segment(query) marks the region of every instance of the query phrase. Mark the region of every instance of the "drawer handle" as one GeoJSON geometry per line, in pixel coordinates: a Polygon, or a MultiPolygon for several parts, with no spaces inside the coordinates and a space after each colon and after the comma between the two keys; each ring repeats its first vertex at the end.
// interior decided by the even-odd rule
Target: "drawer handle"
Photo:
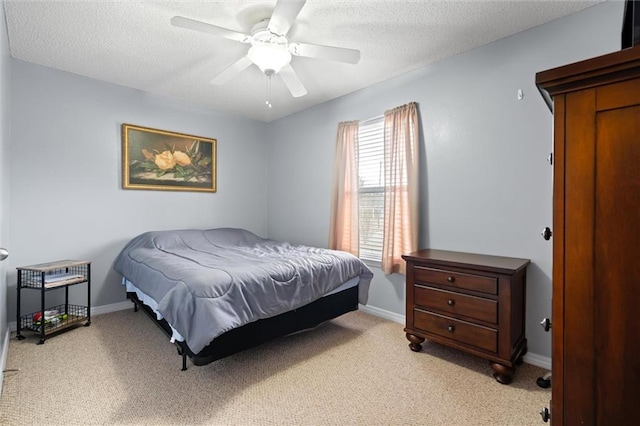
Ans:
{"type": "Polygon", "coordinates": [[[447,278],[447,282],[452,283],[455,281],[455,277],[451,276],[448,276],[447,278]]]}
{"type": "Polygon", "coordinates": [[[451,326],[447,326],[449,327],[447,328],[449,332],[453,332],[455,331],[455,327],[453,325],[449,325],[451,326]]]}
{"type": "Polygon", "coordinates": [[[451,299],[449,299],[448,298],[447,303],[449,306],[453,306],[455,304],[455,300],[451,299]]]}

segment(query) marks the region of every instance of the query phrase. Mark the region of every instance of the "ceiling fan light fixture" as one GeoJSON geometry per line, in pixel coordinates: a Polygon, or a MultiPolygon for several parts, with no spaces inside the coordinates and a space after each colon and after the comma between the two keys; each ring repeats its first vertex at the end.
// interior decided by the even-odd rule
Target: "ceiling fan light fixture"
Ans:
{"type": "Polygon", "coordinates": [[[291,54],[285,45],[269,43],[255,43],[249,50],[247,56],[255,65],[257,65],[264,74],[269,75],[277,74],[283,67],[289,64],[292,58],[291,54]]]}

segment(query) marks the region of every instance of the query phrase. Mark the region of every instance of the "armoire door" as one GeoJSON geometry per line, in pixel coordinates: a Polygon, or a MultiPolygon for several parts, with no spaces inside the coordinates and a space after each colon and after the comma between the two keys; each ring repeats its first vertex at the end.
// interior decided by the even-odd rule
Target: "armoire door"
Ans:
{"type": "Polygon", "coordinates": [[[640,80],[630,80],[601,87],[596,90],[595,199],[594,297],[596,372],[596,420],[598,424],[623,424],[640,419],[640,289],[640,80]]]}
{"type": "Polygon", "coordinates": [[[554,190],[554,226],[563,233],[554,244],[554,339],[551,419],[557,424],[571,424],[623,425],[640,419],[640,292],[640,79],[632,79],[570,92],[556,99],[556,130],[564,129],[564,134],[556,137],[556,164],[562,161],[555,171],[563,174],[556,179],[554,190]],[[558,407],[554,405],[559,396],[558,407]]]}

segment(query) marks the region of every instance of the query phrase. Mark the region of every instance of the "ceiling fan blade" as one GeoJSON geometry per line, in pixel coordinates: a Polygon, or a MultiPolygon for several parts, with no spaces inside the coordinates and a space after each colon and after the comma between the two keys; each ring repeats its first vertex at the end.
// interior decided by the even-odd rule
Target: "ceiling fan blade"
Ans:
{"type": "Polygon", "coordinates": [[[194,20],[180,16],[175,16],[170,20],[173,26],[187,29],[210,34],[236,41],[244,43],[251,43],[251,35],[245,34],[199,21],[194,20]]]}
{"type": "Polygon", "coordinates": [[[307,91],[293,69],[289,63],[285,66],[278,73],[291,93],[293,97],[301,97],[307,94],[307,91]]]}
{"type": "Polygon", "coordinates": [[[252,64],[246,55],[215,76],[210,82],[211,84],[216,85],[222,85],[241,72],[252,64]]]}
{"type": "Polygon", "coordinates": [[[304,5],[307,0],[278,0],[268,25],[268,29],[272,32],[279,35],[286,35],[304,5]]]}
{"type": "Polygon", "coordinates": [[[289,43],[289,50],[293,55],[307,57],[331,60],[353,64],[358,63],[360,58],[360,50],[354,49],[317,45],[306,43],[289,43]]]}

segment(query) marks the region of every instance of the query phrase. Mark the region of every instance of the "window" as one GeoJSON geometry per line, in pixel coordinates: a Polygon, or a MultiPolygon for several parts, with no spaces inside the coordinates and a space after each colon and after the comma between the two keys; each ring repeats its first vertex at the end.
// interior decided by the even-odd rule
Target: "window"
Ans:
{"type": "Polygon", "coordinates": [[[362,122],[348,121],[338,123],[334,164],[329,243],[329,248],[346,251],[369,261],[379,262],[384,274],[405,273],[406,265],[401,255],[417,250],[418,240],[418,121],[417,104],[413,102],[384,112],[384,116],[362,122]]]}
{"type": "Polygon", "coordinates": [[[359,249],[361,259],[380,262],[382,258],[384,223],[384,116],[361,122],[358,129],[357,155],[358,159],[358,203],[359,225],[359,249]]]}

